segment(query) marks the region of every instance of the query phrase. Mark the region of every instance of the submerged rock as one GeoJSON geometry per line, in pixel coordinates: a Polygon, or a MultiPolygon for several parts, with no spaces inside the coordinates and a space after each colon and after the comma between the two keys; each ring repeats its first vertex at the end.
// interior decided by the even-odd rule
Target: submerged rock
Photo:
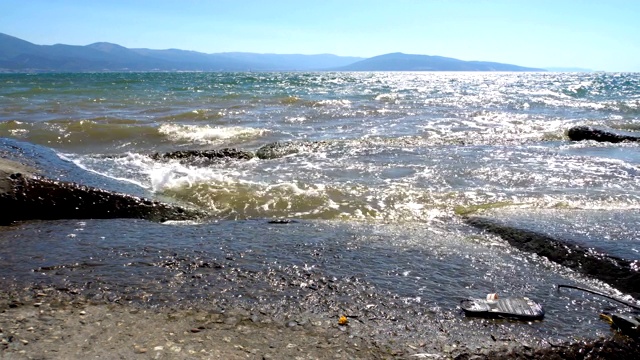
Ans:
{"type": "Polygon", "coordinates": [[[592,140],[600,142],[609,142],[613,143],[628,142],[633,142],[640,141],[640,136],[635,136],[598,129],[588,126],[577,126],[568,130],[567,134],[570,140],[575,141],[592,140]]]}
{"type": "Polygon", "coordinates": [[[311,152],[316,151],[321,148],[328,145],[329,143],[325,141],[321,141],[303,142],[296,141],[292,142],[276,142],[265,145],[256,151],[256,157],[263,159],[274,159],[302,152],[311,152]]]}
{"type": "Polygon", "coordinates": [[[0,208],[3,214],[0,220],[0,225],[22,220],[47,219],[45,220],[62,219],[119,218],[138,218],[156,221],[197,219],[205,215],[200,212],[173,205],[138,197],[81,185],[72,182],[58,181],[39,176],[36,169],[8,159],[0,158],[0,208]]]}

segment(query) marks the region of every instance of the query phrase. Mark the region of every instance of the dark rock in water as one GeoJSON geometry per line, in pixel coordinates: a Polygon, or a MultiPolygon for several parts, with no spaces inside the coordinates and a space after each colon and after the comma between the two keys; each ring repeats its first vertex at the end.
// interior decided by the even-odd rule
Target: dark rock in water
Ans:
{"type": "Polygon", "coordinates": [[[69,162],[62,161],[52,150],[36,145],[8,139],[0,139],[0,225],[9,224],[13,221],[43,219],[131,218],[139,218],[155,221],[195,219],[205,217],[204,213],[174,205],[146,199],[142,196],[129,195],[103,189],[104,185],[113,189],[129,189],[128,184],[117,184],[111,179],[99,177],[81,169],[69,162]],[[71,179],[93,186],[80,185],[76,182],[55,180],[51,177],[71,179]]]}
{"type": "Polygon", "coordinates": [[[291,219],[281,218],[283,219],[277,219],[269,220],[268,223],[271,224],[288,224],[297,222],[291,219]]]}
{"type": "Polygon", "coordinates": [[[235,149],[225,148],[226,149],[214,150],[190,150],[170,152],[164,153],[165,154],[156,153],[150,156],[155,160],[166,159],[205,159],[209,160],[220,159],[226,159],[224,158],[233,159],[248,160],[254,157],[253,153],[247,151],[243,151],[235,149]]]}
{"type": "Polygon", "coordinates": [[[592,140],[600,142],[612,142],[610,143],[631,142],[640,141],[640,136],[637,136],[621,134],[594,128],[587,126],[577,126],[568,130],[567,134],[570,140],[575,141],[592,140]]]}
{"type": "MultiPolygon", "coordinates": [[[[151,193],[144,189],[131,183],[121,181],[100,175],[83,169],[72,162],[62,158],[52,149],[43,146],[8,138],[0,138],[0,159],[13,160],[15,163],[22,164],[31,168],[30,172],[42,177],[62,181],[68,181],[96,188],[119,192],[141,197],[152,197],[151,193]]],[[[25,171],[15,171],[14,172],[25,172],[25,171]]]]}
{"type": "Polygon", "coordinates": [[[165,203],[80,185],[74,183],[57,181],[36,176],[24,175],[20,173],[14,173],[8,174],[0,161],[0,174],[3,178],[0,190],[0,207],[4,213],[0,220],[0,224],[8,224],[14,221],[40,219],[50,220],[57,219],[119,218],[139,218],[153,221],[182,220],[196,219],[205,215],[200,212],[165,203]]]}
{"type": "Polygon", "coordinates": [[[256,151],[256,157],[263,159],[274,159],[302,152],[311,152],[315,151],[329,144],[325,141],[301,142],[293,141],[295,142],[276,142],[265,145],[256,151]]]}
{"type": "Polygon", "coordinates": [[[636,298],[640,297],[640,273],[632,267],[637,262],[594,252],[577,245],[557,239],[547,235],[528,230],[521,229],[503,224],[498,221],[482,217],[469,217],[464,220],[475,227],[497,235],[506,240],[511,245],[526,252],[535,253],[557,263],[599,280],[606,282],[620,290],[627,293],[636,298]]]}

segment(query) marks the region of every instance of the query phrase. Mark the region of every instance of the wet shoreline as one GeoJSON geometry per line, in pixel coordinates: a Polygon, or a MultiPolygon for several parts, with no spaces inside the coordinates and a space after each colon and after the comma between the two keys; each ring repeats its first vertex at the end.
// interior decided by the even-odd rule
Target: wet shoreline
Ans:
{"type": "Polygon", "coordinates": [[[458,328],[450,328],[432,318],[439,331],[416,341],[396,338],[391,334],[383,339],[375,335],[375,327],[379,326],[375,319],[364,316],[349,316],[347,325],[340,325],[338,318],[327,314],[299,309],[288,314],[276,313],[236,305],[218,306],[146,306],[88,299],[81,294],[37,286],[19,286],[0,295],[0,356],[8,358],[57,358],[78,359],[93,356],[104,358],[123,357],[177,359],[225,358],[232,359],[248,358],[273,359],[297,357],[327,359],[331,358],[388,359],[430,358],[479,359],[525,359],[600,358],[632,359],[640,349],[638,342],[619,335],[570,343],[554,343],[550,341],[535,343],[520,339],[510,338],[506,332],[498,333],[497,327],[488,322],[483,325],[490,337],[479,343],[447,339],[448,332],[464,331],[464,325],[458,323],[458,328]]]}
{"type": "MultiPolygon", "coordinates": [[[[423,226],[412,230],[424,236],[421,243],[413,243],[414,236],[405,225],[399,234],[387,223],[377,227],[317,222],[225,221],[196,225],[159,224],[141,220],[121,219],[115,220],[73,220],[24,222],[0,228],[3,248],[0,252],[0,311],[3,353],[19,358],[46,357],[54,350],[63,358],[81,358],[87,354],[106,357],[114,351],[124,357],[197,358],[277,358],[303,356],[314,358],[414,358],[420,356],[435,358],[559,358],[589,354],[597,358],[630,356],[638,351],[638,344],[616,335],[596,316],[606,303],[561,293],[547,298],[549,315],[545,320],[533,322],[466,318],[456,306],[461,297],[491,288],[471,282],[498,270],[490,260],[498,257],[524,263],[537,262],[500,245],[478,244],[474,250],[464,236],[459,244],[427,235],[423,226]],[[462,248],[478,257],[470,260],[474,268],[456,283],[437,283],[455,277],[442,271],[462,271],[452,260],[469,257],[462,248]],[[576,336],[571,336],[571,323],[560,329],[560,322],[587,321],[600,330],[585,332],[585,324],[575,328],[576,336]],[[579,313],[565,312],[561,304],[581,305],[579,313]],[[439,289],[416,289],[415,284],[424,284],[427,278],[439,289]],[[120,333],[122,328],[135,328],[144,324],[145,329],[120,333]],[[341,316],[347,317],[348,325],[338,323],[341,316]],[[411,272],[421,275],[412,281],[411,272]]],[[[531,268],[495,274],[517,279],[523,270],[545,279],[537,284],[530,279],[525,283],[539,298],[553,275],[538,273],[549,265],[543,262],[531,268]]]]}

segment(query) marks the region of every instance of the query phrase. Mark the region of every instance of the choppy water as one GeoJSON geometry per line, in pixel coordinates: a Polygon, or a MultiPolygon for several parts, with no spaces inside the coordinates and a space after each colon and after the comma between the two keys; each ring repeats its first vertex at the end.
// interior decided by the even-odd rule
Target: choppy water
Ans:
{"type": "MultiPolygon", "coordinates": [[[[22,274],[29,279],[52,275],[25,272],[30,268],[96,261],[108,264],[89,268],[103,278],[122,281],[122,270],[137,279],[149,276],[147,264],[157,264],[157,253],[145,254],[141,249],[154,246],[157,252],[182,252],[186,257],[221,259],[224,251],[244,254],[241,267],[256,270],[312,266],[335,277],[358,276],[375,285],[380,291],[445,309],[454,309],[458,298],[496,291],[508,294],[527,294],[543,299],[550,315],[539,327],[543,333],[570,337],[609,331],[594,315],[603,307],[601,300],[576,294],[580,304],[552,292],[553,284],[575,282],[609,291],[606,285],[592,282],[534,256],[514,251],[499,240],[470,229],[459,220],[459,215],[497,206],[516,223],[557,234],[578,234],[579,240],[610,254],[640,260],[640,228],[636,225],[640,199],[640,145],[632,144],[569,143],[564,133],[570,126],[587,124],[629,131],[640,130],[640,74],[582,73],[102,73],[98,74],[0,74],[0,136],[50,147],[62,158],[92,172],[118,180],[158,196],[202,208],[212,214],[211,223],[172,225],[120,220],[83,222],[79,228],[72,222],[45,222],[0,231],[0,242],[32,249],[21,255],[2,246],[3,273],[22,274]],[[277,159],[204,163],[152,160],[146,154],[189,149],[216,149],[230,147],[253,151],[273,141],[322,141],[318,146],[277,159]],[[29,260],[48,247],[64,250],[52,260],[29,260]],[[275,227],[257,219],[294,218],[303,222],[275,227]],[[85,259],[88,248],[97,251],[94,260],[85,259]],[[341,256],[316,256],[312,250],[341,256]]],[[[194,286],[177,297],[201,297],[201,287],[194,286]]],[[[82,282],[66,270],[60,272],[66,281],[82,282]]],[[[142,286],[138,280],[130,280],[126,287],[142,286]]]]}

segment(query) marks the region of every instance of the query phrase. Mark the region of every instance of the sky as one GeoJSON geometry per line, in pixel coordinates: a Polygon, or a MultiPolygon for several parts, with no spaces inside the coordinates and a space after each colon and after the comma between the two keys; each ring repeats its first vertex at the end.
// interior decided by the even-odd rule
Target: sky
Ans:
{"type": "Polygon", "coordinates": [[[238,51],[262,53],[295,54],[316,54],[327,53],[345,56],[369,57],[394,52],[452,57],[464,60],[492,61],[534,67],[575,67],[606,71],[640,71],[640,0],[311,0],[0,0],[0,32],[40,45],[62,44],[83,45],[105,41],[131,48],[167,49],[172,48],[210,53],[238,51]]]}

